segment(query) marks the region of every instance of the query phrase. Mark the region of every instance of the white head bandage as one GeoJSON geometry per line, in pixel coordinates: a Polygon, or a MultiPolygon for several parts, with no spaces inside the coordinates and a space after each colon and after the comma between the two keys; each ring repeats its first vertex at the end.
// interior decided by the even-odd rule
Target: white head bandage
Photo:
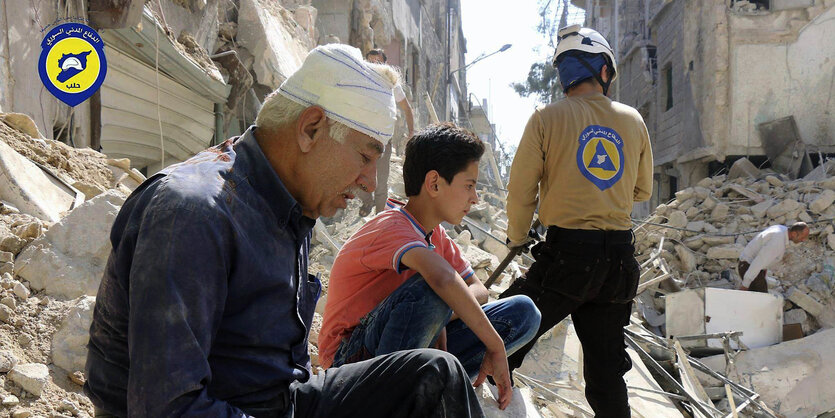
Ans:
{"type": "Polygon", "coordinates": [[[392,91],[393,85],[389,80],[375,71],[362,57],[359,49],[343,44],[328,44],[316,48],[311,51],[300,68],[287,79],[279,88],[280,94],[304,106],[321,106],[328,116],[346,125],[379,141],[385,146],[393,135],[396,116],[396,107],[392,91]]]}

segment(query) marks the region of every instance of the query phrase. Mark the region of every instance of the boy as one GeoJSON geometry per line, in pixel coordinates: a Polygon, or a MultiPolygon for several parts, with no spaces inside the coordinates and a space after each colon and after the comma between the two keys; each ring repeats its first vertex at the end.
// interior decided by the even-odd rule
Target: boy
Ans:
{"type": "Polygon", "coordinates": [[[389,199],[387,209],[364,225],[345,244],[334,262],[320,339],[320,357],[324,367],[337,366],[404,349],[435,347],[447,350],[459,359],[477,387],[489,375],[493,376],[500,393],[499,402],[502,409],[509,403],[511,395],[507,355],[527,343],[539,328],[540,314],[529,297],[521,296],[479,306],[487,301],[487,290],[475,276],[470,265],[440,224],[444,221],[457,225],[478,200],[476,193],[479,160],[485,150],[481,141],[470,132],[450,124],[432,125],[412,137],[407,144],[404,165],[404,182],[409,202],[405,204],[389,199]]]}

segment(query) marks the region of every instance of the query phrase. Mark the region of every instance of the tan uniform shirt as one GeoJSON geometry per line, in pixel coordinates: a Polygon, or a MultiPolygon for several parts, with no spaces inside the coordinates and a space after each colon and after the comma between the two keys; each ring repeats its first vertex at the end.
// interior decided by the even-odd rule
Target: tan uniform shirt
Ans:
{"type": "Polygon", "coordinates": [[[634,108],[611,100],[602,94],[597,93],[565,99],[536,110],[529,120],[517,150],[511,169],[507,201],[508,237],[514,244],[524,241],[531,224],[535,208],[540,204],[539,218],[543,225],[574,229],[605,230],[629,230],[632,225],[630,217],[633,202],[649,200],[652,190],[653,160],[647,129],[641,116],[634,108]]]}

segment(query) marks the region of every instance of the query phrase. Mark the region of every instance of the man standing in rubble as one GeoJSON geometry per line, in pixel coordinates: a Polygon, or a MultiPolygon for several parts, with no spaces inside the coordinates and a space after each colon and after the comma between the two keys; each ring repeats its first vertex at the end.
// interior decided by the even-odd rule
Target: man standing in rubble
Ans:
{"type": "MultiPolygon", "coordinates": [[[[390,168],[390,162],[393,144],[389,143],[386,147],[382,156],[377,162],[377,188],[373,194],[373,199],[371,193],[361,192],[357,194],[363,202],[359,212],[363,217],[371,213],[372,207],[378,213],[384,210],[386,205],[388,189],[388,180],[390,168]]],[[[400,83],[397,83],[393,90],[395,101],[402,112],[404,118],[407,126],[409,139],[414,133],[414,118],[411,106],[400,83]]],[[[366,60],[373,63],[380,64],[387,64],[387,57],[382,49],[372,49],[366,55],[366,60]]],[[[397,131],[396,138],[402,141],[397,144],[398,152],[402,152],[401,148],[405,142],[397,136],[402,136],[402,131],[397,131]]]]}
{"type": "Polygon", "coordinates": [[[767,267],[782,259],[789,242],[800,243],[806,241],[810,231],[808,225],[803,222],[796,222],[792,226],[774,225],[757,234],[746,246],[740,255],[738,266],[738,272],[742,281],[740,290],[748,290],[757,292],[768,293],[768,287],[766,279],[767,267]]]}
{"type": "Polygon", "coordinates": [[[312,375],[308,353],[308,335],[321,285],[317,277],[308,274],[308,252],[315,219],[345,207],[358,189],[375,190],[375,163],[392,134],[396,108],[391,90],[398,77],[391,67],[366,63],[357,48],[332,43],[312,50],[301,67],[265,100],[254,125],[242,135],[155,174],[132,193],[117,217],[111,232],[112,251],[99,290],[90,333],[85,390],[96,408],[96,416],[166,417],[171,416],[230,417],[351,416],[360,412],[369,416],[478,416],[482,414],[464,368],[452,355],[434,349],[402,351],[312,375]]]}
{"type": "Polygon", "coordinates": [[[548,228],[546,241],[533,247],[535,262],[525,276],[516,281],[501,297],[523,294],[531,297],[543,315],[536,338],[509,358],[510,367],[518,367],[539,337],[570,314],[583,349],[586,398],[598,417],[630,417],[626,386],[622,376],[632,367],[625,349],[623,327],[628,323],[639,277],[639,265],[635,259],[630,215],[633,203],[651,198],[653,162],[647,129],[641,116],[634,108],[611,100],[606,95],[610,85],[617,75],[615,56],[607,41],[596,31],[575,25],[559,30],[559,41],[553,60],[567,98],[536,110],[528,121],[511,168],[507,201],[508,227],[507,234],[511,247],[525,245],[534,212],[539,202],[539,220],[548,228]]]}

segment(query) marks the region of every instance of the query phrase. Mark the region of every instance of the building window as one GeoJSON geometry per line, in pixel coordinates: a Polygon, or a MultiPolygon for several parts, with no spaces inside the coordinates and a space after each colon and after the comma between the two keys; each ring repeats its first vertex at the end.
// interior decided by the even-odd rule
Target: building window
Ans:
{"type": "Polygon", "coordinates": [[[674,106],[673,99],[673,74],[671,64],[667,64],[664,70],[665,78],[666,104],[665,110],[669,110],[674,106]]]}

